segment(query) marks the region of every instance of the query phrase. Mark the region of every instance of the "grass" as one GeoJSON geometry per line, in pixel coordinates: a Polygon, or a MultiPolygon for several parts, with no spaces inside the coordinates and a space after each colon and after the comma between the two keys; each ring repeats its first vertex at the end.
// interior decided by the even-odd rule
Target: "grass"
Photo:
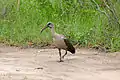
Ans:
{"type": "Polygon", "coordinates": [[[82,6],[76,1],[78,0],[70,0],[66,1],[62,0],[55,1],[57,0],[21,0],[20,6],[20,10],[18,12],[16,9],[16,4],[15,0],[12,0],[8,3],[10,4],[6,3],[8,12],[7,12],[5,17],[1,17],[0,22],[0,42],[3,42],[11,45],[15,45],[19,46],[24,45],[28,45],[29,42],[31,42],[35,44],[47,44],[52,42],[51,33],[50,35],[50,30],[48,29],[41,34],[40,35],[40,30],[45,26],[48,21],[52,22],[55,24],[55,28],[56,32],[63,34],[69,38],[73,44],[79,43],[81,46],[88,47],[92,47],[96,46],[99,47],[99,46],[107,48],[111,51],[119,51],[120,49],[120,36],[119,29],[115,29],[109,28],[111,29],[105,29],[108,28],[106,16],[95,10],[94,7],[91,7],[90,1],[86,2],[86,5],[82,6]],[[111,35],[111,32],[115,33],[111,35]],[[115,31],[118,30],[117,32],[115,31]],[[11,5],[12,3],[12,7],[11,5]]]}

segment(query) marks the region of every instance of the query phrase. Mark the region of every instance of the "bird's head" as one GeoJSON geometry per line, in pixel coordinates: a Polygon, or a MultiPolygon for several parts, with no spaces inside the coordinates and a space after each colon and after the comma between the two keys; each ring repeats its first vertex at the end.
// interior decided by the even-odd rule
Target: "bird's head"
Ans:
{"type": "Polygon", "coordinates": [[[53,28],[54,26],[52,22],[48,22],[46,26],[50,28],[53,28]]]}
{"type": "Polygon", "coordinates": [[[41,34],[46,28],[53,28],[54,26],[52,22],[48,22],[46,26],[41,30],[41,34]]]}

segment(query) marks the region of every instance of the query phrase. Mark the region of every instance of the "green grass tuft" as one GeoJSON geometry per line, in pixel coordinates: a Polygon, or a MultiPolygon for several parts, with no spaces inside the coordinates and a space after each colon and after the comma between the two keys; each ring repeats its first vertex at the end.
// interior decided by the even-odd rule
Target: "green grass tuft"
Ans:
{"type": "Polygon", "coordinates": [[[63,34],[69,38],[73,43],[74,44],[78,43],[82,46],[87,47],[93,47],[95,46],[100,47],[98,46],[103,47],[112,51],[119,51],[120,49],[120,31],[119,27],[117,28],[109,26],[108,25],[108,21],[106,16],[97,11],[96,10],[94,5],[89,1],[84,1],[84,4],[81,3],[76,0],[67,0],[69,1],[63,0],[20,0],[20,8],[18,12],[16,6],[16,2],[15,0],[11,0],[8,4],[7,1],[3,1],[1,0],[1,5],[6,5],[0,7],[0,9],[2,10],[5,6],[7,11],[6,11],[5,15],[6,16],[2,15],[2,11],[1,11],[0,20],[0,42],[3,42],[12,45],[28,45],[29,41],[30,42],[37,44],[40,44],[51,43],[52,41],[50,30],[48,29],[41,34],[40,35],[40,30],[45,26],[48,21],[53,22],[55,25],[55,29],[57,33],[63,34]]]}

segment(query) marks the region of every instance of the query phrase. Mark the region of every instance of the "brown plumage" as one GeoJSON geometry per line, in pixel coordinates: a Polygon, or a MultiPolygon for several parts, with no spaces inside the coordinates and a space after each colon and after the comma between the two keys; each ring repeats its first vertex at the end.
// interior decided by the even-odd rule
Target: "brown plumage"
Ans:
{"type": "Polygon", "coordinates": [[[52,35],[53,39],[54,42],[56,47],[57,47],[59,51],[60,61],[60,62],[64,61],[61,59],[64,58],[64,57],[67,53],[67,51],[72,52],[70,53],[75,54],[75,49],[68,39],[63,35],[59,34],[54,31],[54,25],[50,22],[48,22],[46,26],[41,30],[41,34],[42,32],[42,31],[49,27],[51,30],[52,35]],[[64,55],[62,57],[61,54],[61,49],[64,49],[66,51],[64,55]]]}
{"type": "Polygon", "coordinates": [[[64,39],[64,41],[67,46],[67,50],[74,54],[75,54],[75,49],[68,39],[64,39]]]}

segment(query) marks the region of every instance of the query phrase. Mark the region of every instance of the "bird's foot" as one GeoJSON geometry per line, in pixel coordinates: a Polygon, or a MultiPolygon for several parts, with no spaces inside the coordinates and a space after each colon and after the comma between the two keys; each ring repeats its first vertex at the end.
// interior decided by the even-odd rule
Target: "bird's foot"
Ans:
{"type": "Polygon", "coordinates": [[[61,62],[65,62],[62,60],[58,61],[61,62]]]}
{"type": "Polygon", "coordinates": [[[64,56],[62,56],[62,59],[64,59],[64,56]]]}

